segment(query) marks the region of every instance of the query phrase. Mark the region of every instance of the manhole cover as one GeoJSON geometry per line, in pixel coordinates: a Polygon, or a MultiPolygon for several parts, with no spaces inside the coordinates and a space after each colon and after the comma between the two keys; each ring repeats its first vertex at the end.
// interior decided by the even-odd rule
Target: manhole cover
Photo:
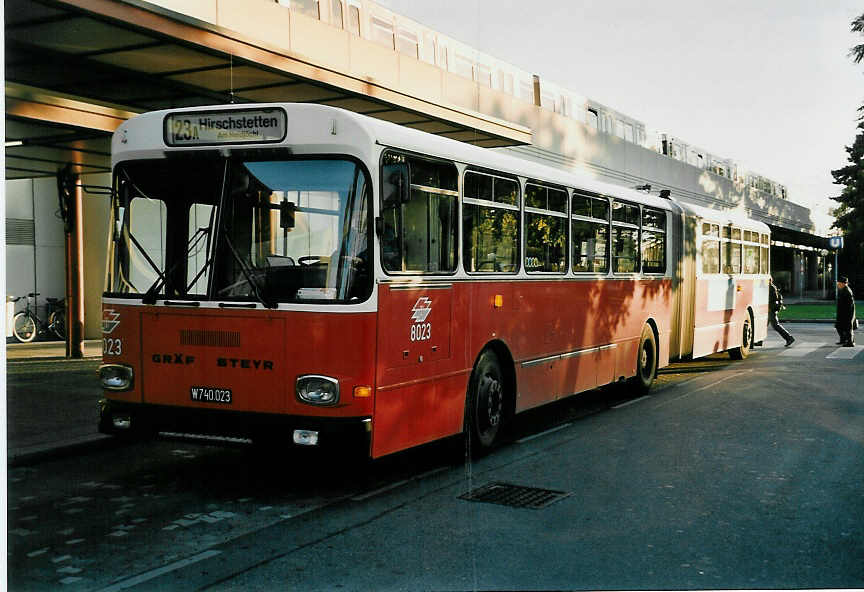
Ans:
{"type": "Polygon", "coordinates": [[[566,492],[535,488],[499,482],[493,482],[459,496],[459,499],[503,505],[511,507],[537,509],[543,508],[570,495],[566,492]]]}

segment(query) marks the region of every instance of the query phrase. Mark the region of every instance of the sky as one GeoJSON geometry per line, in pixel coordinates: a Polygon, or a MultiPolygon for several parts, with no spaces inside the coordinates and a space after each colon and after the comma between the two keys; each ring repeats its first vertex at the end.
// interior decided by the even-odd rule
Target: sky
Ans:
{"type": "Polygon", "coordinates": [[[845,146],[851,145],[856,134],[857,110],[864,102],[864,63],[855,65],[848,56],[851,46],[864,42],[864,37],[850,33],[850,22],[864,11],[861,0],[727,0],[719,3],[702,0],[533,0],[377,0],[380,4],[495,57],[576,92],[644,122],[647,128],[666,132],[718,156],[733,159],[753,171],[788,186],[790,200],[824,212],[835,204],[827,198],[840,193],[829,172],[846,164],[845,146]]]}

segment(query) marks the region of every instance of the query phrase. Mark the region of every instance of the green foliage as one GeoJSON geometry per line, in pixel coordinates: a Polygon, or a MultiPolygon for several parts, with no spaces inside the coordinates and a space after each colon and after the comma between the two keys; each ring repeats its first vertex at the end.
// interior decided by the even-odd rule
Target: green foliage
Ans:
{"type": "MultiPolygon", "coordinates": [[[[852,145],[845,148],[848,155],[848,164],[839,169],[831,171],[835,184],[843,187],[841,194],[830,198],[839,204],[833,212],[835,220],[831,227],[839,229],[845,236],[845,246],[842,253],[844,261],[854,267],[860,267],[860,262],[864,254],[864,115],[862,115],[857,126],[857,135],[852,145]]],[[[851,48],[849,56],[859,64],[864,58],[864,44],[859,44],[851,48]]],[[[864,14],[852,20],[851,31],[855,33],[864,34],[864,14]]],[[[858,110],[864,113],[864,105],[858,110]]]]}
{"type": "MultiPolygon", "coordinates": [[[[836,305],[833,301],[822,303],[813,303],[791,304],[787,305],[785,309],[778,314],[781,321],[794,320],[830,320],[836,318],[836,305]]],[[[856,310],[861,310],[864,306],[864,302],[860,301],[856,301],[856,310]]]]}
{"type": "Polygon", "coordinates": [[[846,147],[849,164],[831,172],[835,184],[843,186],[841,195],[830,198],[839,204],[834,213],[836,219],[832,226],[843,231],[845,235],[864,238],[864,120],[857,125],[858,133],[853,144],[846,147]]]}
{"type": "MultiPolygon", "coordinates": [[[[850,51],[850,56],[855,63],[860,63],[864,57],[864,44],[860,44],[853,46],[850,51]]],[[[851,26],[851,31],[855,33],[864,33],[864,13],[862,15],[853,20],[851,26]]]]}

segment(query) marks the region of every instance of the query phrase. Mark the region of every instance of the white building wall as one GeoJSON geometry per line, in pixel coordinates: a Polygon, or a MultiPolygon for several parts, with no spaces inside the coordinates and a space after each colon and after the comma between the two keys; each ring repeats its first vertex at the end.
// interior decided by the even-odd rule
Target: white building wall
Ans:
{"type": "MultiPolygon", "coordinates": [[[[34,220],[34,245],[6,245],[5,275],[7,295],[22,296],[35,291],[39,292],[39,316],[45,320],[45,298],[65,298],[65,241],[63,221],[60,217],[56,178],[48,177],[29,180],[11,180],[5,182],[6,200],[6,219],[34,220]]],[[[89,339],[101,338],[101,297],[104,281],[109,200],[106,196],[84,193],[83,199],[85,248],[84,271],[85,314],[84,338],[89,339]]],[[[82,177],[82,184],[110,186],[110,174],[82,177]]],[[[15,312],[24,309],[24,299],[15,304],[15,312]]]]}
{"type": "MultiPolygon", "coordinates": [[[[59,207],[57,182],[54,177],[33,179],[35,232],[36,270],[36,284],[38,288],[40,304],[44,304],[46,297],[65,298],[65,247],[63,223],[58,214],[59,207]]],[[[44,309],[40,308],[40,317],[44,309]]]]}
{"type": "MultiPolygon", "coordinates": [[[[35,260],[35,245],[20,245],[6,244],[5,274],[7,295],[12,296],[22,296],[34,291],[36,287],[35,260]]],[[[33,195],[33,180],[14,180],[5,182],[5,206],[7,219],[34,220],[33,195]]],[[[15,304],[16,312],[24,307],[24,299],[15,304]]]]}

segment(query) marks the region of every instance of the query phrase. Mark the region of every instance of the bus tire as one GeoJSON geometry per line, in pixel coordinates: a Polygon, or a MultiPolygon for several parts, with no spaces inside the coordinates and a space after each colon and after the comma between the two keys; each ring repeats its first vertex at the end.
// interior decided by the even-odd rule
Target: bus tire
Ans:
{"type": "Polygon", "coordinates": [[[752,327],[750,321],[749,316],[744,320],[742,339],[742,345],[731,349],[729,351],[730,358],[734,360],[742,360],[748,357],[750,350],[753,337],[752,327]]]}
{"type": "Polygon", "coordinates": [[[637,352],[636,374],[632,382],[640,394],[646,394],[650,389],[656,376],[658,364],[658,356],[656,339],[653,330],[648,324],[643,327],[637,352]]]}
{"type": "Polygon", "coordinates": [[[470,379],[466,401],[466,407],[464,431],[469,449],[473,455],[479,454],[491,448],[501,433],[505,415],[505,379],[497,356],[492,350],[485,350],[478,359],[470,379]]]}

